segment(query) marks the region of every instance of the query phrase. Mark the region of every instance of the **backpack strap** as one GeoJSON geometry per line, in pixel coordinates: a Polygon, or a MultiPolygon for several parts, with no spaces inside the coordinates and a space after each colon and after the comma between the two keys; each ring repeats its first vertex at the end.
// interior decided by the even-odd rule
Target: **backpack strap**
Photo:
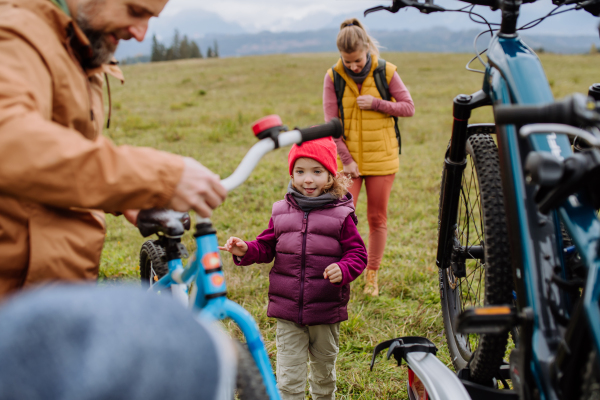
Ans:
{"type": "MultiPolygon", "coordinates": [[[[389,89],[389,85],[387,81],[386,72],[386,61],[382,59],[378,59],[378,67],[374,71],[373,75],[377,89],[382,99],[387,101],[391,101],[391,95],[389,89]]],[[[398,125],[398,117],[392,116],[395,124],[396,140],[397,138],[399,149],[399,154],[401,154],[401,134],[398,125]]]]}
{"type": "MultiPolygon", "coordinates": [[[[344,124],[344,114],[343,103],[342,101],[346,85],[345,80],[341,76],[335,69],[336,64],[332,68],[334,88],[335,90],[340,117],[343,126],[344,124]]],[[[345,130],[342,135],[345,141],[346,139],[345,130]]]]}

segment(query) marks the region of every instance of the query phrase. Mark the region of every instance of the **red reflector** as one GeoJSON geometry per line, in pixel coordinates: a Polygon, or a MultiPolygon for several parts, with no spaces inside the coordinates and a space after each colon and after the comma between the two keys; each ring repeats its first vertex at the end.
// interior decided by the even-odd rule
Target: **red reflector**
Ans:
{"type": "Polygon", "coordinates": [[[210,270],[219,268],[221,266],[220,257],[219,253],[214,252],[216,253],[207,253],[201,260],[205,270],[210,270]]]}
{"type": "Polygon", "coordinates": [[[255,135],[255,136],[266,130],[279,126],[283,125],[281,118],[277,115],[270,115],[260,119],[253,124],[252,129],[255,135]]]}
{"type": "Polygon", "coordinates": [[[429,398],[424,386],[422,382],[416,374],[408,367],[408,371],[409,389],[413,395],[416,400],[428,400],[429,398]]]}
{"type": "Polygon", "coordinates": [[[212,278],[211,279],[212,284],[217,287],[221,286],[223,284],[224,280],[223,276],[222,276],[219,274],[213,274],[212,278]]]}

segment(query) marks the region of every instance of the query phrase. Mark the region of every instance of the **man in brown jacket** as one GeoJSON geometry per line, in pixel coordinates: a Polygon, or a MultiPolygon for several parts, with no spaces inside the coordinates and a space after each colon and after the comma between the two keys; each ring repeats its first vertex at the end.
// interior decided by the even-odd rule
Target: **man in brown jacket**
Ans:
{"type": "Polygon", "coordinates": [[[156,207],[168,207],[180,211],[194,210],[205,217],[224,200],[226,193],[217,176],[194,160],[147,148],[114,145],[101,134],[104,121],[102,94],[103,73],[120,76],[120,71],[109,63],[119,41],[134,38],[141,41],[146,33],[149,19],[161,12],[168,0],[0,0],[0,297],[24,287],[55,281],[92,281],[97,278],[99,262],[105,235],[104,212],[123,212],[132,221],[136,215],[135,210],[156,207]]]}

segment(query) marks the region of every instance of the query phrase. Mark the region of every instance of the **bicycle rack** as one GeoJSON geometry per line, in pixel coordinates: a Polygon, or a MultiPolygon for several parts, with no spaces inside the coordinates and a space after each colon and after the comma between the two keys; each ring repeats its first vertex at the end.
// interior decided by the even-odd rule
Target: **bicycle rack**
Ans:
{"type": "Polygon", "coordinates": [[[447,367],[436,357],[437,349],[433,343],[426,338],[416,337],[401,337],[383,342],[377,345],[374,350],[371,365],[371,371],[374,365],[376,356],[384,349],[389,348],[387,355],[388,360],[392,354],[400,366],[403,359],[408,366],[419,378],[422,382],[428,394],[429,398],[437,400],[472,400],[458,376],[447,367]]]}
{"type": "MultiPolygon", "coordinates": [[[[401,337],[380,343],[374,349],[370,368],[372,371],[376,356],[388,347],[387,360],[393,355],[399,366],[405,361],[409,368],[421,381],[427,393],[427,398],[437,400],[518,400],[518,394],[512,390],[502,390],[483,386],[469,381],[469,369],[462,369],[456,374],[439,360],[436,356],[437,348],[431,341],[422,337],[401,337]]],[[[499,376],[503,379],[510,379],[509,366],[504,364],[499,371],[499,376]]],[[[411,400],[415,399],[409,381],[408,393],[411,400]]]]}

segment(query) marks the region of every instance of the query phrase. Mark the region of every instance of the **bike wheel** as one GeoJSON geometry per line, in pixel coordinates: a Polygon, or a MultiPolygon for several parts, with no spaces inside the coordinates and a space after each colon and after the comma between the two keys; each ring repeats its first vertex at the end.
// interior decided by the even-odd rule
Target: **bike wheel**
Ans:
{"type": "Polygon", "coordinates": [[[167,274],[169,270],[165,255],[165,249],[160,245],[159,241],[148,241],[143,244],[140,253],[140,278],[142,286],[147,288],[151,286],[162,277],[167,274]]]}
{"type": "MultiPolygon", "coordinates": [[[[480,335],[458,333],[455,328],[455,319],[465,308],[499,304],[513,304],[513,285],[505,214],[497,148],[491,136],[483,131],[470,136],[466,143],[467,163],[462,175],[459,206],[451,251],[441,260],[443,268],[439,270],[440,278],[440,291],[446,339],[454,367],[458,370],[469,367],[471,380],[480,384],[490,385],[503,361],[508,340],[508,333],[497,335],[486,334],[480,335]]],[[[442,211],[440,198],[440,216],[442,211]]]]}
{"type": "Polygon", "coordinates": [[[238,363],[236,383],[236,387],[238,398],[241,400],[261,400],[268,399],[267,391],[260,372],[253,358],[246,345],[236,341],[238,356],[238,363]]]}

